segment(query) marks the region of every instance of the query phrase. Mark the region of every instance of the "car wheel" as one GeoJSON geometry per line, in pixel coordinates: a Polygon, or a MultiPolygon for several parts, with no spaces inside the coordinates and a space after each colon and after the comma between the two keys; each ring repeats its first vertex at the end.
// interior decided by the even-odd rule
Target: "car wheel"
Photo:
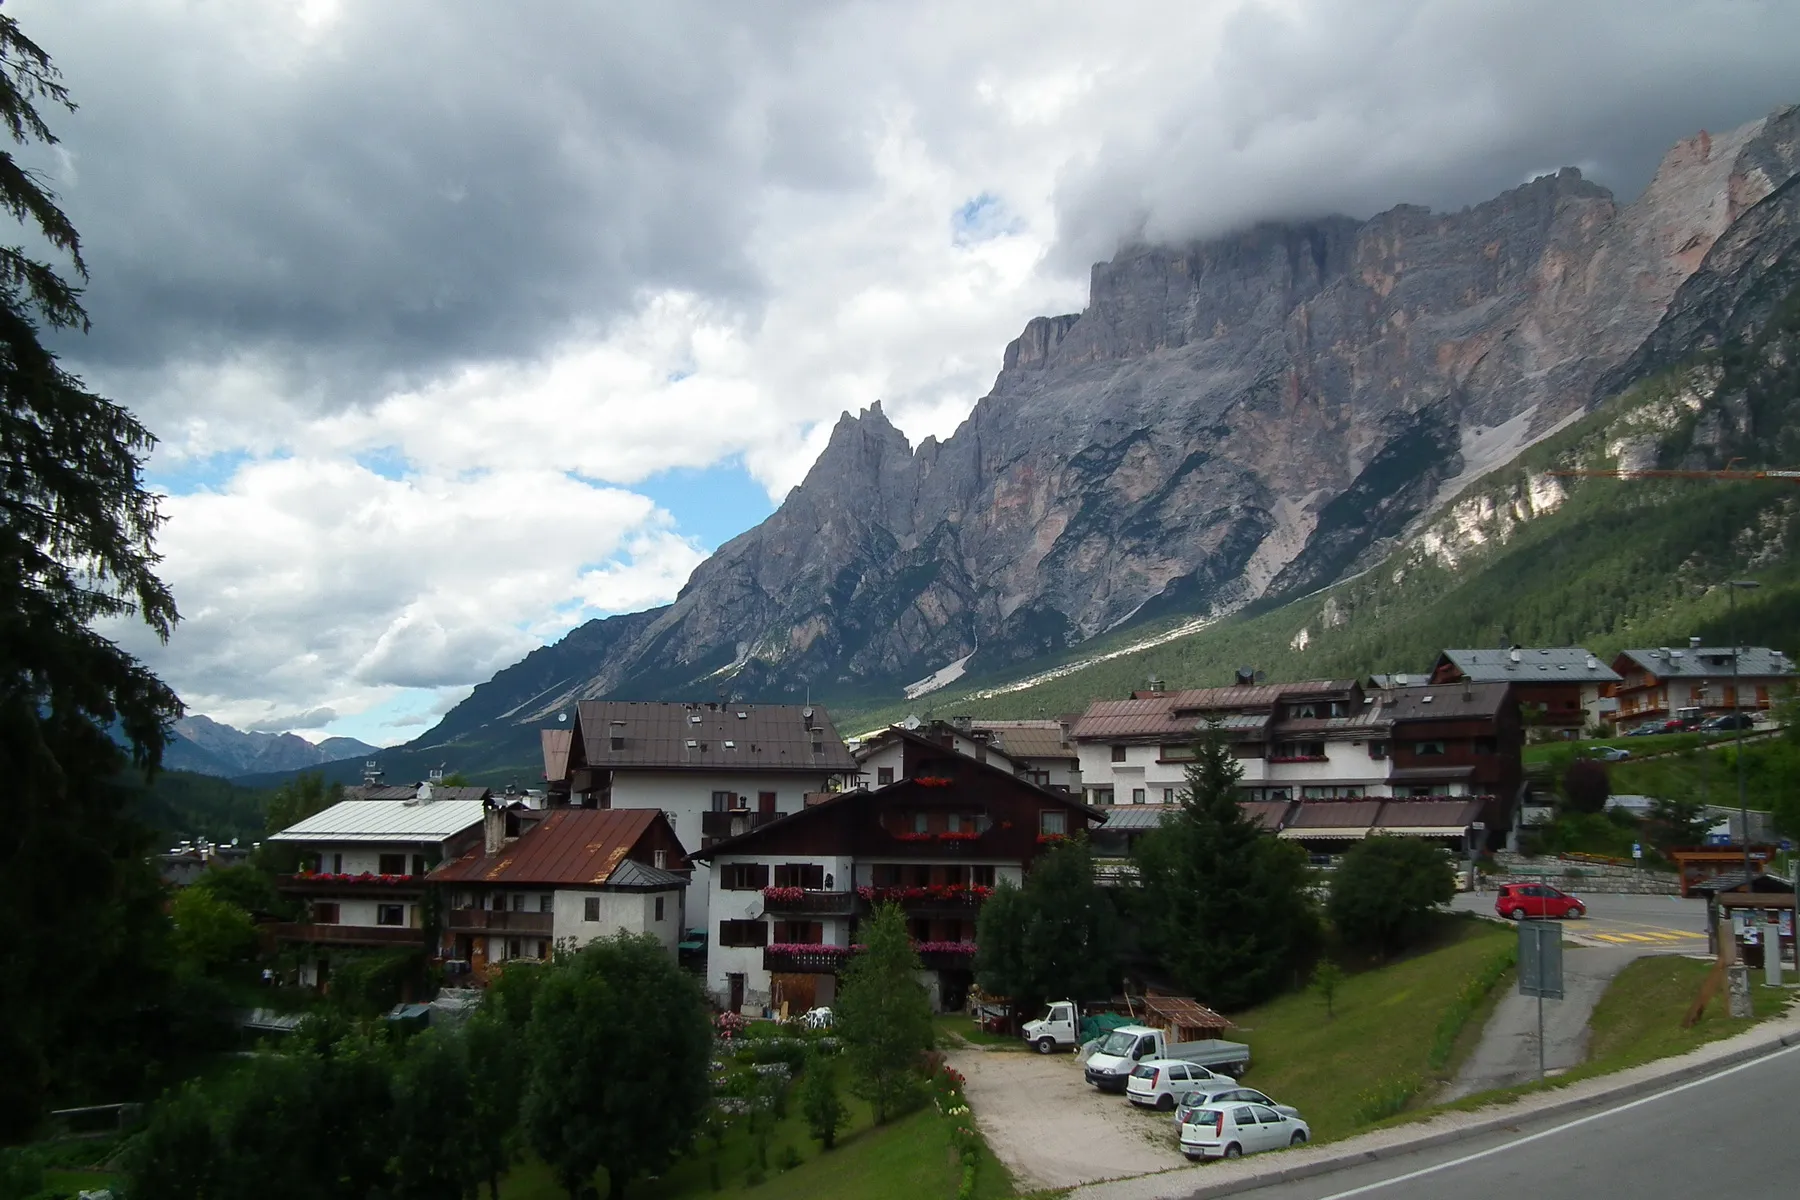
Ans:
{"type": "Polygon", "coordinates": [[[1290,1146],[1296,1146],[1304,1144],[1307,1140],[1307,1136],[1305,1132],[1301,1131],[1295,1131],[1290,1140],[1290,1146]]]}
{"type": "Polygon", "coordinates": [[[1164,1095],[1158,1099],[1156,1108],[1160,1111],[1168,1111],[1173,1110],[1176,1106],[1175,1096],[1171,1095],[1164,1095]]]}
{"type": "Polygon", "coordinates": [[[1235,1143],[1227,1144],[1222,1156],[1227,1159],[1233,1159],[1241,1157],[1242,1151],[1240,1146],[1235,1143]]]}
{"type": "Polygon", "coordinates": [[[1571,905],[1566,912],[1567,919],[1580,919],[1585,915],[1585,911],[1583,907],[1579,905],[1571,905]]]}
{"type": "Polygon", "coordinates": [[[1035,1044],[1036,1051],[1042,1055],[1048,1055],[1053,1053],[1055,1048],[1055,1044],[1053,1039],[1047,1036],[1039,1038],[1035,1044]]]}
{"type": "Polygon", "coordinates": [[[1526,915],[1526,911],[1521,907],[1516,907],[1510,911],[1510,916],[1513,920],[1518,921],[1525,919],[1526,915]]]}

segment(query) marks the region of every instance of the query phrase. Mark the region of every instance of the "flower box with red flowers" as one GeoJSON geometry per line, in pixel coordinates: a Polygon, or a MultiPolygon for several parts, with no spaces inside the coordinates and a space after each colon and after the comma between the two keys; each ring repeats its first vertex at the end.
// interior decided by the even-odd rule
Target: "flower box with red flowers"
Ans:
{"type": "Polygon", "coordinates": [[[1067,841],[1067,835],[1063,834],[1039,834],[1036,839],[1037,844],[1042,845],[1052,845],[1067,841]]]}
{"type": "Polygon", "coordinates": [[[805,897],[806,893],[804,888],[788,886],[771,886],[762,889],[762,894],[766,903],[789,904],[800,903],[805,897]]]}
{"type": "Polygon", "coordinates": [[[948,777],[925,776],[918,776],[912,781],[920,787],[935,788],[944,788],[952,786],[954,781],[948,777]]]}
{"type": "Polygon", "coordinates": [[[905,842],[928,842],[933,840],[934,835],[928,832],[900,831],[890,831],[891,836],[897,840],[905,842]]]}
{"type": "Polygon", "coordinates": [[[974,956],[978,950],[974,942],[931,941],[915,942],[915,950],[922,955],[936,954],[974,956]]]}
{"type": "Polygon", "coordinates": [[[980,832],[971,830],[964,830],[960,831],[950,831],[940,832],[934,835],[937,840],[947,842],[972,842],[981,836],[980,832]]]}

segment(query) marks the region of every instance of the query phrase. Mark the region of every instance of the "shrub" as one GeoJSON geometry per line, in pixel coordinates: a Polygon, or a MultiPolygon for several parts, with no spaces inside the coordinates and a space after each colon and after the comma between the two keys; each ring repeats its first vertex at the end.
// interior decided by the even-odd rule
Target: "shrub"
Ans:
{"type": "Polygon", "coordinates": [[[1570,810],[1577,813],[1601,813],[1611,793],[1609,773],[1604,763],[1593,759],[1575,759],[1564,769],[1561,782],[1562,794],[1570,810]]]}
{"type": "Polygon", "coordinates": [[[1379,837],[1359,843],[1347,853],[1332,880],[1328,911],[1340,936],[1348,943],[1370,949],[1383,957],[1407,947],[1427,928],[1434,907],[1452,900],[1456,887],[1450,863],[1440,849],[1408,837],[1379,837]]]}

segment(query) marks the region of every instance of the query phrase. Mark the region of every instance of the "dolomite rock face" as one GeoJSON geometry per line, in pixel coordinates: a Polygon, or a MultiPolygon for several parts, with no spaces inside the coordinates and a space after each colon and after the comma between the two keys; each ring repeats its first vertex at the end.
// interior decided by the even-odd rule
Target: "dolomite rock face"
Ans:
{"type": "Polygon", "coordinates": [[[898,689],[968,655],[970,672],[1024,661],[1157,611],[1224,611],[1257,597],[1319,587],[1362,563],[1481,474],[1678,351],[1764,292],[1744,281],[1781,275],[1795,260],[1800,110],[1788,109],[1726,134],[1698,134],[1672,148],[1646,192],[1628,206],[1569,168],[1457,213],[1401,206],[1362,222],[1346,217],[1258,227],[1203,243],[1133,248],[1095,267],[1084,312],[1034,319],[1005,351],[996,383],[952,437],[911,446],[876,405],[840,420],[818,462],[775,514],[703,562],[671,606],[587,625],[481,686],[424,744],[498,721],[536,721],[579,696],[707,696],[726,678],[745,695],[898,689]]]}

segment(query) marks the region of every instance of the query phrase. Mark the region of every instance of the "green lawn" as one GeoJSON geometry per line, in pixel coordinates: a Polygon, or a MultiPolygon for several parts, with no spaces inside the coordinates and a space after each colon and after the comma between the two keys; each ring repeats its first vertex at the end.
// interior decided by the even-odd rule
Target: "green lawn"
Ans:
{"type": "Polygon", "coordinates": [[[1602,747],[1620,747],[1630,751],[1633,759],[1681,751],[1691,751],[1704,744],[1729,743],[1735,735],[1730,732],[1712,732],[1685,731],[1667,734],[1544,742],[1526,746],[1522,751],[1522,761],[1528,764],[1547,763],[1560,768],[1577,757],[1589,757],[1594,749],[1602,747]]]}
{"type": "Polygon", "coordinates": [[[980,1028],[970,1017],[961,1013],[942,1013],[934,1017],[934,1025],[937,1031],[939,1045],[953,1044],[957,1040],[971,1044],[1004,1050],[1024,1050],[1028,1049],[1023,1039],[1018,1036],[994,1033],[980,1028]]]}
{"type": "MultiPolygon", "coordinates": [[[[875,1129],[867,1105],[845,1094],[852,1115],[849,1131],[840,1133],[836,1150],[825,1152],[811,1139],[795,1106],[778,1126],[770,1143],[768,1178],[758,1186],[746,1183],[753,1160],[753,1146],[741,1126],[732,1128],[717,1151],[705,1140],[661,1179],[634,1181],[627,1194],[630,1200],[673,1200],[678,1197],[767,1197],[782,1200],[910,1200],[914,1197],[955,1197],[962,1173],[949,1139],[949,1123],[931,1107],[875,1129]],[[802,1158],[801,1164],[786,1171],[778,1169],[786,1147],[792,1147],[802,1158]],[[717,1161],[720,1190],[712,1190],[712,1162],[717,1161]]],[[[564,1195],[550,1171],[533,1161],[516,1169],[502,1184],[500,1200],[561,1200],[564,1195]]],[[[978,1200],[1004,1200],[1015,1195],[1008,1171],[984,1147],[976,1175],[978,1200]]]]}
{"type": "Polygon", "coordinates": [[[1283,1103],[1295,1105],[1311,1125],[1315,1141],[1341,1138],[1370,1123],[1371,1093],[1385,1087],[1412,1089],[1455,1068],[1455,1055],[1434,1071],[1431,1060],[1441,1025],[1469,981],[1516,943],[1516,931],[1476,919],[1447,920],[1439,947],[1378,969],[1346,976],[1334,1004],[1335,1016],[1327,1019],[1322,1002],[1310,993],[1291,994],[1234,1016],[1239,1028],[1225,1036],[1251,1044],[1253,1068],[1245,1080],[1283,1103]]]}

